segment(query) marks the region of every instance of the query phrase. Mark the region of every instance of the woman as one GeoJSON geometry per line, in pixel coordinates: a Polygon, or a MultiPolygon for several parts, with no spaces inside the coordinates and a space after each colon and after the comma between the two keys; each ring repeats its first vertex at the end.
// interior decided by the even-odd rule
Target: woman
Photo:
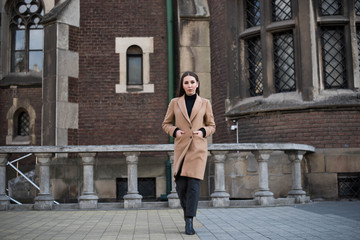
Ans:
{"type": "Polygon", "coordinates": [[[199,78],[195,73],[188,71],[181,76],[178,97],[171,100],[166,115],[162,124],[163,130],[169,135],[175,138],[174,149],[174,174],[176,185],[176,189],[184,212],[185,226],[185,233],[189,235],[195,234],[193,227],[193,217],[195,217],[199,198],[200,184],[200,180],[203,180],[206,164],[208,152],[207,151],[207,142],[206,138],[212,135],[215,131],[215,123],[211,105],[209,101],[199,96],[199,78]]]}

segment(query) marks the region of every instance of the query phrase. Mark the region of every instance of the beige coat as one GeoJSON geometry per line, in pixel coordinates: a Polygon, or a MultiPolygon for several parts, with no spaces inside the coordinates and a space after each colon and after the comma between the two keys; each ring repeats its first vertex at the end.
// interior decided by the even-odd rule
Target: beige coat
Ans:
{"type": "Polygon", "coordinates": [[[185,132],[181,137],[176,137],[174,144],[174,175],[175,177],[181,165],[181,162],[184,158],[184,162],[182,168],[181,176],[185,176],[203,180],[204,176],[208,152],[207,151],[207,139],[192,133],[204,127],[207,137],[211,136],[215,131],[215,124],[211,104],[209,100],[197,96],[189,119],[184,96],[172,99],[168,107],[166,115],[162,124],[162,128],[168,135],[173,136],[174,130],[177,128],[185,132]],[[175,125],[173,124],[175,119],[175,125]]]}

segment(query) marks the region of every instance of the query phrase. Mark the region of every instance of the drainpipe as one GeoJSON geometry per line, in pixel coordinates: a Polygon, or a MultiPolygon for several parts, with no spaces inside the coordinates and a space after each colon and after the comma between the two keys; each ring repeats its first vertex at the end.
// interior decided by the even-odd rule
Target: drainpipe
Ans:
{"type": "MultiPolygon", "coordinates": [[[[173,22],[174,24],[173,7],[173,0],[166,0],[166,6],[167,28],[167,48],[168,70],[168,103],[170,103],[171,99],[174,98],[174,79],[175,81],[174,74],[174,29],[173,22]]],[[[166,163],[166,196],[171,193],[172,187],[172,176],[170,160],[169,158],[166,163]]],[[[173,143],[173,140],[170,136],[169,141],[171,143],[173,143]]]]}
{"type": "Polygon", "coordinates": [[[174,20],[173,11],[173,0],[166,0],[166,4],[167,22],[167,42],[168,70],[168,102],[172,101],[171,100],[174,96],[174,38],[174,29],[173,24],[174,20]]]}

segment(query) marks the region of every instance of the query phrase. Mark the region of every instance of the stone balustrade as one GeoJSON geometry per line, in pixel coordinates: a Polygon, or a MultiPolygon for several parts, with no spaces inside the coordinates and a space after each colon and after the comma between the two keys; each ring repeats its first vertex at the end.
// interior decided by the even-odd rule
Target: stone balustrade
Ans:
{"type": "MultiPolygon", "coordinates": [[[[97,208],[98,200],[94,187],[94,166],[97,153],[116,152],[120,152],[125,155],[128,168],[128,191],[124,198],[124,208],[137,208],[141,207],[142,196],[139,193],[137,188],[138,174],[138,164],[140,152],[167,152],[170,159],[171,167],[173,167],[173,144],[150,144],[148,145],[122,145],[66,146],[4,146],[0,147],[0,210],[5,210],[9,208],[10,200],[5,194],[6,176],[6,168],[7,160],[11,154],[34,153],[38,159],[40,184],[40,191],[35,200],[34,208],[40,210],[46,210],[53,209],[54,199],[50,192],[50,161],[56,154],[63,153],[78,153],[82,160],[83,170],[83,188],[80,196],[78,200],[78,205],[80,209],[93,209],[97,208]]],[[[287,143],[279,144],[281,143],[270,144],[243,143],[239,144],[209,144],[208,149],[215,166],[215,189],[211,196],[211,202],[213,207],[226,207],[230,206],[230,195],[226,192],[225,185],[225,170],[224,165],[227,157],[227,153],[231,151],[246,152],[252,152],[258,163],[258,190],[253,197],[258,205],[272,205],[275,200],[273,194],[269,189],[268,176],[268,162],[270,155],[273,151],[282,151],[287,155],[292,167],[292,187],[288,194],[288,198],[293,198],[295,203],[301,203],[305,201],[306,195],[301,186],[301,162],[304,154],[314,152],[315,148],[308,145],[287,143]]],[[[179,199],[176,192],[174,179],[172,177],[172,188],[171,192],[168,196],[168,203],[170,208],[180,207],[179,199]]]]}

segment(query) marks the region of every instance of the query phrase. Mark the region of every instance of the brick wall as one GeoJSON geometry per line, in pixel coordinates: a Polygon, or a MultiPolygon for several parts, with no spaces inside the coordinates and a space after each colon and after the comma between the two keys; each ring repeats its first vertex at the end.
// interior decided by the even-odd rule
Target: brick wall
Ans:
{"type": "Polygon", "coordinates": [[[212,103],[217,130],[213,138],[213,143],[220,143],[235,142],[236,140],[234,135],[225,119],[225,100],[227,97],[227,65],[226,66],[227,58],[226,38],[223,36],[226,36],[225,9],[225,1],[209,0],[210,16],[210,35],[211,57],[211,67],[212,89],[212,103]]]}
{"type": "Polygon", "coordinates": [[[167,66],[166,21],[166,7],[165,2],[144,0],[140,1],[126,0],[121,2],[112,0],[102,1],[89,0],[80,2],[80,29],[70,28],[70,47],[79,53],[79,79],[72,79],[69,91],[69,99],[79,102],[79,130],[69,130],[69,143],[77,143],[81,145],[94,144],[100,145],[107,144],[133,144],[168,143],[168,138],[161,129],[161,124],[167,108],[167,66]],[[115,85],[119,83],[119,56],[115,51],[115,37],[154,37],[154,53],[150,54],[150,83],[155,84],[155,93],[131,94],[127,93],[119,94],[115,93],[115,85]],[[74,96],[78,90],[78,97],[74,96]]]}
{"type": "Polygon", "coordinates": [[[2,136],[0,139],[0,146],[6,145],[6,138],[8,131],[7,113],[13,104],[13,98],[15,97],[21,99],[28,99],[31,105],[34,109],[36,113],[35,127],[36,141],[36,145],[41,145],[41,119],[42,97],[42,92],[41,88],[21,88],[13,89],[7,88],[9,89],[1,89],[0,92],[0,136],[2,136]]]}
{"type": "Polygon", "coordinates": [[[10,89],[0,89],[0,131],[1,135],[0,142],[0,146],[2,146],[6,145],[6,138],[8,130],[8,124],[7,117],[7,113],[12,105],[12,90],[10,89]]]}
{"type": "Polygon", "coordinates": [[[336,148],[351,147],[353,148],[360,147],[360,112],[357,110],[330,111],[316,110],[298,113],[282,113],[278,112],[260,115],[239,119],[239,142],[259,142],[263,143],[270,142],[287,142],[307,144],[312,145],[318,148],[336,148]]]}

